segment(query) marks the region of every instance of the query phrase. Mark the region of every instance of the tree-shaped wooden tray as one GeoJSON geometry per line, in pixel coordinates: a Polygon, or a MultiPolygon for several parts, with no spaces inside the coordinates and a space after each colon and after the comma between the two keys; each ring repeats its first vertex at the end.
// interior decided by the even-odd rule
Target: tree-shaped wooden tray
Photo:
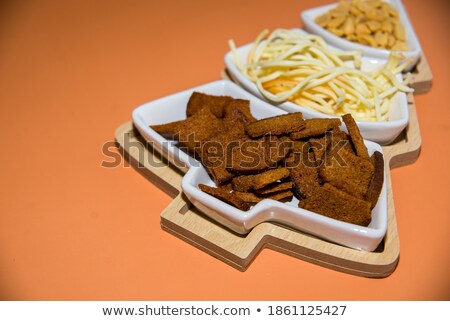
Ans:
{"type": "MultiPolygon", "coordinates": [[[[388,196],[388,227],[386,235],[377,249],[373,253],[351,249],[275,223],[267,222],[258,225],[246,235],[237,234],[213,221],[190,204],[181,189],[182,171],[165,159],[144,140],[134,128],[132,122],[128,122],[117,128],[115,135],[117,144],[127,161],[154,184],[175,198],[161,214],[161,228],[205,252],[244,272],[263,248],[269,248],[318,265],[359,276],[382,278],[390,275],[397,266],[400,250],[390,174],[391,169],[413,163],[419,157],[421,146],[421,138],[413,95],[409,94],[408,99],[410,118],[409,125],[395,141],[387,146],[383,146],[386,164],[388,196]]],[[[432,76],[425,57],[422,57],[413,75],[415,93],[424,93],[430,89],[432,76]]],[[[226,78],[226,71],[221,75],[226,78]]]]}

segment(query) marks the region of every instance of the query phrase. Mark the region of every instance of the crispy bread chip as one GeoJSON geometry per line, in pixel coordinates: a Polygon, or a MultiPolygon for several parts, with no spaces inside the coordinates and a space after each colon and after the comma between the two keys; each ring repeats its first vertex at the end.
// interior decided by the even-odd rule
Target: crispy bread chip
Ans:
{"type": "Polygon", "coordinates": [[[326,159],[322,166],[320,167],[319,172],[320,177],[323,181],[331,184],[335,187],[340,189],[358,198],[364,199],[367,193],[374,171],[374,167],[371,162],[363,158],[359,157],[344,149],[341,149],[335,153],[330,153],[326,155],[326,159]]]}
{"type": "Polygon", "coordinates": [[[302,113],[298,112],[297,113],[293,113],[281,115],[273,117],[265,118],[252,123],[246,126],[246,131],[249,136],[253,138],[259,137],[270,134],[271,135],[283,135],[291,133],[297,131],[304,127],[304,122],[302,113]]]}
{"type": "Polygon", "coordinates": [[[274,169],[268,170],[256,175],[244,175],[233,178],[232,183],[233,189],[237,191],[246,192],[246,191],[262,189],[268,185],[288,177],[290,172],[285,168],[281,167],[274,169]]]}
{"type": "Polygon", "coordinates": [[[199,92],[193,92],[187,104],[186,113],[187,118],[192,116],[204,108],[209,108],[216,117],[221,118],[223,117],[224,106],[234,98],[227,96],[220,96],[210,95],[199,92]]]}
{"type": "Polygon", "coordinates": [[[309,141],[317,163],[321,165],[324,161],[324,156],[327,150],[331,152],[338,148],[338,149],[343,148],[349,151],[349,152],[353,152],[351,144],[346,133],[342,131],[337,127],[332,130],[327,132],[323,137],[319,138],[311,138],[309,141]],[[327,145],[331,144],[331,146],[327,145]]]}
{"type": "Polygon", "coordinates": [[[375,168],[373,176],[369,186],[366,198],[371,204],[371,210],[375,207],[377,203],[383,186],[384,180],[384,161],[383,156],[379,151],[375,151],[371,158],[373,164],[375,168]]]}
{"type": "Polygon", "coordinates": [[[242,200],[248,203],[253,203],[251,204],[257,203],[265,199],[270,199],[279,201],[284,200],[290,198],[292,198],[293,194],[291,190],[284,190],[286,191],[282,191],[268,194],[258,194],[250,192],[241,192],[237,191],[233,193],[242,200]]]}
{"type": "Polygon", "coordinates": [[[368,159],[370,158],[368,152],[367,148],[364,143],[364,141],[357,125],[351,114],[346,114],[342,116],[342,118],[346,126],[350,136],[351,141],[354,147],[356,154],[357,155],[363,158],[368,159]]]}
{"type": "Polygon", "coordinates": [[[233,146],[233,142],[242,138],[245,137],[244,125],[240,122],[236,122],[231,128],[218,134],[209,139],[207,142],[203,142],[201,146],[201,151],[199,154],[201,161],[206,168],[217,185],[223,185],[234,177],[235,174],[227,170],[227,165],[231,160],[232,155],[231,150],[233,146]]]}
{"type": "Polygon", "coordinates": [[[291,190],[293,186],[293,185],[292,181],[286,181],[288,182],[284,182],[274,183],[270,184],[260,189],[256,190],[255,189],[255,193],[260,194],[268,194],[282,191],[287,190],[291,190]]]}
{"type": "Polygon", "coordinates": [[[286,157],[290,150],[290,146],[284,142],[280,141],[276,136],[266,136],[257,140],[242,139],[233,150],[231,161],[230,171],[240,174],[255,174],[265,170],[277,167],[278,163],[286,157]]]}
{"type": "Polygon", "coordinates": [[[194,154],[200,152],[201,143],[206,141],[218,133],[223,132],[224,127],[222,120],[217,118],[210,110],[209,108],[205,108],[183,121],[177,128],[177,133],[175,133],[175,138],[179,141],[181,145],[187,147],[189,152],[194,153],[194,154]]]}
{"type": "Polygon", "coordinates": [[[150,128],[151,128],[164,137],[170,139],[174,139],[179,127],[183,125],[184,121],[185,120],[179,120],[181,121],[177,121],[164,124],[156,125],[151,125],[150,128]]]}
{"type": "Polygon", "coordinates": [[[369,225],[371,218],[371,204],[364,200],[359,199],[336,188],[330,184],[326,183],[320,188],[313,195],[299,202],[299,207],[328,217],[346,222],[363,226],[369,225]]]}
{"type": "Polygon", "coordinates": [[[305,124],[304,128],[299,131],[293,132],[290,134],[290,138],[294,140],[305,139],[303,138],[313,137],[325,134],[328,131],[332,129],[341,125],[341,121],[336,118],[316,118],[314,119],[309,119],[305,120],[305,124]]]}
{"type": "Polygon", "coordinates": [[[241,210],[246,211],[250,208],[250,204],[239,197],[236,196],[236,194],[225,189],[212,187],[203,184],[199,184],[198,186],[202,191],[219,199],[222,201],[227,203],[241,210]]]}
{"type": "Polygon", "coordinates": [[[251,113],[250,108],[250,103],[248,100],[238,99],[233,99],[224,106],[224,118],[223,116],[225,126],[228,128],[232,126],[239,121],[246,125],[256,121],[256,120],[251,113]]]}
{"type": "Polygon", "coordinates": [[[292,160],[288,165],[292,165],[289,167],[290,177],[293,183],[293,189],[294,193],[298,199],[306,198],[313,195],[320,186],[320,183],[318,173],[318,168],[314,159],[313,151],[309,151],[309,152],[296,156],[295,160],[292,160]],[[294,162],[295,161],[295,167],[293,162],[294,162]]]}

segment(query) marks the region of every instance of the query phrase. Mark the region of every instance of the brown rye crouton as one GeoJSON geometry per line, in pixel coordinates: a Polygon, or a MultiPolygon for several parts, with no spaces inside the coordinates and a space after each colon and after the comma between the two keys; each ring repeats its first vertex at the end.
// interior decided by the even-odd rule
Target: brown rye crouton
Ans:
{"type": "Polygon", "coordinates": [[[260,189],[255,190],[255,193],[260,194],[269,194],[273,193],[287,190],[291,190],[293,186],[293,182],[292,181],[289,181],[285,182],[279,182],[270,184],[260,189]]]}
{"type": "Polygon", "coordinates": [[[235,123],[239,121],[246,125],[256,121],[256,120],[251,113],[250,108],[250,101],[241,99],[233,99],[227,103],[224,107],[224,113],[223,111],[224,117],[223,116],[224,123],[226,128],[232,127],[235,123]]]}
{"type": "Polygon", "coordinates": [[[219,199],[220,200],[237,208],[244,211],[247,211],[251,206],[249,203],[236,196],[234,192],[231,192],[226,189],[211,187],[203,184],[199,184],[198,187],[204,192],[219,199]]]}
{"type": "Polygon", "coordinates": [[[363,158],[359,157],[344,149],[340,149],[339,151],[333,154],[327,154],[326,159],[322,166],[319,169],[319,175],[323,182],[327,182],[340,189],[358,198],[364,199],[367,193],[374,171],[374,167],[371,162],[363,158]]]}
{"type": "MultiPolygon", "coordinates": [[[[313,195],[320,186],[320,182],[318,174],[318,168],[315,162],[313,152],[309,151],[297,160],[295,166],[289,166],[290,177],[293,183],[293,191],[295,195],[298,199],[306,198],[313,195]]],[[[292,162],[288,164],[288,165],[292,165],[292,162]]]]}
{"type": "Polygon", "coordinates": [[[194,154],[200,152],[201,143],[206,141],[210,138],[218,133],[223,132],[224,127],[222,120],[217,118],[208,108],[205,108],[180,123],[175,134],[175,139],[179,141],[181,145],[187,147],[188,151],[194,154]]]}
{"type": "Polygon", "coordinates": [[[211,111],[216,117],[221,118],[223,117],[224,106],[229,102],[235,98],[228,96],[216,96],[194,91],[190,97],[187,104],[186,113],[186,117],[191,117],[199,111],[205,108],[211,109],[211,111]]]}
{"type": "Polygon", "coordinates": [[[179,127],[183,125],[184,121],[185,120],[179,120],[181,121],[177,121],[163,124],[155,125],[150,125],[150,129],[151,128],[164,137],[170,139],[174,139],[179,127]]]}
{"type": "Polygon", "coordinates": [[[207,141],[201,143],[201,151],[199,154],[200,159],[217,185],[223,185],[232,179],[235,175],[235,174],[227,170],[228,159],[232,156],[230,148],[232,148],[234,141],[240,139],[245,136],[244,125],[238,122],[226,131],[224,131],[212,137],[207,141]]]}
{"type": "Polygon", "coordinates": [[[271,169],[258,174],[252,175],[243,175],[235,177],[232,181],[232,185],[234,190],[244,192],[252,190],[256,190],[261,189],[272,183],[273,183],[288,177],[289,176],[289,172],[286,168],[280,167],[281,168],[271,169]]]}
{"type": "Polygon", "coordinates": [[[362,226],[368,226],[371,220],[371,204],[364,200],[362,200],[342,191],[327,183],[326,183],[311,196],[299,202],[299,207],[337,220],[362,226]]]}
{"type": "Polygon", "coordinates": [[[262,119],[254,122],[246,126],[245,130],[250,137],[255,138],[260,137],[266,135],[282,135],[291,133],[299,130],[304,127],[304,122],[302,113],[297,112],[262,119]]]}
{"type": "Polygon", "coordinates": [[[265,199],[270,199],[278,201],[285,200],[289,199],[293,197],[293,195],[292,191],[288,190],[283,190],[285,191],[281,191],[267,194],[258,194],[251,192],[241,192],[237,191],[233,192],[237,197],[246,202],[253,204],[257,203],[265,199]]]}
{"type": "Polygon", "coordinates": [[[340,119],[334,118],[317,118],[315,119],[309,119],[305,120],[305,126],[299,131],[292,132],[290,135],[290,139],[296,140],[323,135],[328,131],[332,129],[341,125],[340,119]]]}
{"type": "Polygon", "coordinates": [[[371,210],[375,207],[377,203],[383,186],[384,180],[384,160],[383,156],[379,151],[375,151],[371,158],[373,164],[375,168],[374,173],[367,192],[366,200],[371,203],[371,210]]]}
{"type": "Polygon", "coordinates": [[[252,140],[245,138],[241,139],[232,150],[231,163],[229,167],[227,167],[229,170],[238,174],[254,174],[259,173],[265,170],[278,167],[278,165],[286,156],[290,150],[289,145],[287,145],[275,136],[264,136],[263,138],[252,140]]]}
{"type": "Polygon", "coordinates": [[[368,159],[370,158],[368,152],[367,147],[365,146],[363,138],[355,121],[351,114],[346,114],[342,116],[342,118],[350,135],[350,139],[357,155],[363,158],[368,159]]]}

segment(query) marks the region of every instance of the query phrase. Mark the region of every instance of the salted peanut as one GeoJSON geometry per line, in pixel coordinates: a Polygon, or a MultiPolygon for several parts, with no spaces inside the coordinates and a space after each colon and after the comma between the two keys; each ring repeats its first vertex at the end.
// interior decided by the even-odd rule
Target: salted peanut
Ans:
{"type": "Polygon", "coordinates": [[[291,199],[293,196],[293,192],[290,190],[285,190],[281,191],[267,194],[258,194],[251,192],[241,192],[237,191],[233,192],[233,194],[247,204],[255,204],[265,199],[270,199],[279,201],[287,199],[291,199]]]}
{"type": "Polygon", "coordinates": [[[406,33],[404,28],[400,23],[396,23],[394,27],[394,35],[398,41],[399,40],[404,41],[406,38],[406,33]]]}
{"type": "MultiPolygon", "coordinates": [[[[365,23],[367,20],[366,16],[363,14],[359,14],[361,15],[355,16],[355,26],[356,26],[362,23],[365,23]]],[[[355,31],[356,33],[356,29],[355,27],[355,31]]]]}
{"type": "Polygon", "coordinates": [[[264,118],[246,125],[245,130],[248,135],[253,138],[260,137],[266,135],[283,135],[298,131],[305,127],[305,122],[303,118],[303,114],[300,112],[291,113],[267,118],[264,118]]]}
{"type": "Polygon", "coordinates": [[[348,10],[344,8],[336,7],[338,8],[336,8],[330,12],[331,17],[336,18],[345,18],[348,14],[348,10]]]}
{"type": "Polygon", "coordinates": [[[383,2],[381,6],[382,10],[392,17],[394,18],[398,18],[398,12],[387,3],[385,3],[383,2]]]}
{"type": "Polygon", "coordinates": [[[343,28],[343,33],[348,36],[354,33],[355,31],[355,24],[354,19],[350,17],[345,22],[343,28]]]}
{"type": "Polygon", "coordinates": [[[329,31],[336,35],[340,37],[344,35],[344,31],[345,30],[341,29],[330,28],[329,31]]]}
{"type": "Polygon", "coordinates": [[[372,20],[378,21],[382,21],[385,17],[385,15],[383,11],[379,10],[373,10],[366,13],[366,15],[367,19],[372,20]]]}
{"type": "Polygon", "coordinates": [[[377,46],[382,48],[386,48],[388,42],[388,38],[386,34],[380,30],[378,30],[375,34],[375,40],[377,44],[377,46]]]}
{"type": "MultiPolygon", "coordinates": [[[[378,0],[342,0],[337,6],[326,13],[316,18],[316,22],[321,26],[337,36],[351,41],[378,48],[389,49],[395,44],[395,41],[388,41],[391,34],[396,40],[405,42],[406,34],[405,30],[400,21],[398,12],[388,3],[378,0]],[[386,35],[376,34],[381,29],[386,35]],[[367,37],[361,35],[370,35],[373,39],[367,37]]],[[[404,45],[397,45],[396,48],[404,48],[404,45]]]]}
{"type": "Polygon", "coordinates": [[[276,169],[268,170],[259,174],[253,175],[243,175],[233,178],[232,182],[232,186],[234,190],[242,192],[246,192],[252,190],[258,190],[278,181],[286,178],[289,176],[289,172],[285,167],[281,167],[276,169]]]}
{"type": "Polygon", "coordinates": [[[346,10],[348,11],[351,7],[351,3],[348,1],[340,1],[339,4],[339,6],[335,8],[339,8],[338,7],[342,9],[342,10],[346,10]]]}
{"type": "Polygon", "coordinates": [[[255,193],[260,194],[269,194],[282,191],[291,190],[293,186],[292,180],[287,182],[279,183],[274,183],[267,186],[261,189],[255,191],[255,193]]]}
{"type": "Polygon", "coordinates": [[[370,183],[366,196],[366,200],[371,203],[371,209],[373,209],[376,205],[383,186],[384,180],[384,160],[383,156],[379,151],[375,151],[373,155],[371,156],[371,160],[374,166],[374,174],[370,183]]]}
{"type": "Polygon", "coordinates": [[[396,41],[395,37],[392,34],[388,36],[388,41],[387,46],[388,48],[392,48],[395,45],[396,41]]]}
{"type": "Polygon", "coordinates": [[[398,41],[392,46],[391,50],[401,51],[405,51],[409,49],[408,48],[405,42],[399,41],[398,41]]]}
{"type": "Polygon", "coordinates": [[[351,34],[346,37],[346,38],[351,41],[357,41],[357,36],[355,34],[351,34]]]}
{"type": "Polygon", "coordinates": [[[320,16],[316,19],[316,23],[322,27],[326,27],[330,21],[331,19],[330,15],[325,14],[320,16]]]}
{"type": "Polygon", "coordinates": [[[350,136],[350,139],[355,149],[357,156],[361,157],[365,159],[369,159],[368,151],[366,146],[365,146],[363,138],[357,125],[354,119],[351,114],[346,114],[342,116],[342,118],[347,128],[348,132],[350,136]]]}
{"type": "Polygon", "coordinates": [[[229,192],[227,189],[217,188],[209,186],[203,184],[199,184],[198,187],[204,192],[219,199],[220,200],[233,206],[241,210],[246,211],[250,209],[251,205],[247,202],[239,197],[233,192],[229,192]]]}
{"type": "Polygon", "coordinates": [[[392,23],[388,20],[385,20],[381,22],[381,30],[389,34],[391,34],[393,29],[392,23]]]}
{"type": "Polygon", "coordinates": [[[357,35],[366,34],[370,34],[371,32],[370,30],[365,23],[361,23],[356,26],[356,33],[357,35]]]}
{"type": "Polygon", "coordinates": [[[327,24],[328,28],[332,29],[336,29],[343,25],[346,19],[346,17],[345,16],[342,16],[334,18],[327,24]]]}
{"type": "Polygon", "coordinates": [[[367,2],[359,1],[356,5],[359,10],[365,13],[367,13],[373,10],[372,6],[367,2]]]}
{"type": "Polygon", "coordinates": [[[361,14],[362,12],[355,6],[350,6],[349,10],[353,15],[357,16],[361,14]]]}
{"type": "Polygon", "coordinates": [[[366,44],[373,47],[376,47],[377,43],[374,37],[368,34],[361,34],[357,36],[358,42],[363,43],[361,44],[366,44]]]}
{"type": "Polygon", "coordinates": [[[379,30],[380,28],[381,30],[381,22],[379,21],[374,20],[370,20],[366,23],[368,27],[372,32],[375,32],[379,30]]]}

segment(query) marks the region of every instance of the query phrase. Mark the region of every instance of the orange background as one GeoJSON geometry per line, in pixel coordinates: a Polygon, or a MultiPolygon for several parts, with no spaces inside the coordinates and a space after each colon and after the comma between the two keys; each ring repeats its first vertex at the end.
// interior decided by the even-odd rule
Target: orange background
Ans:
{"type": "Polygon", "coordinates": [[[450,299],[450,267],[449,136],[450,126],[449,33],[448,1],[403,0],[433,72],[433,87],[429,93],[415,96],[422,138],[422,152],[416,164],[393,170],[392,180],[401,250],[399,265],[392,275],[384,279],[368,279],[330,270],[269,250],[263,250],[245,273],[231,267],[161,230],[159,214],[172,200],[130,167],[102,168],[102,145],[113,140],[115,128],[131,119],[131,111],[140,104],[166,95],[219,79],[230,37],[239,45],[251,42],[263,28],[300,27],[300,11],[332,1],[281,0],[221,1],[110,1],[48,1],[1,1],[0,6],[0,91],[1,177],[0,196],[0,299],[7,300],[431,300],[450,299]]]}

